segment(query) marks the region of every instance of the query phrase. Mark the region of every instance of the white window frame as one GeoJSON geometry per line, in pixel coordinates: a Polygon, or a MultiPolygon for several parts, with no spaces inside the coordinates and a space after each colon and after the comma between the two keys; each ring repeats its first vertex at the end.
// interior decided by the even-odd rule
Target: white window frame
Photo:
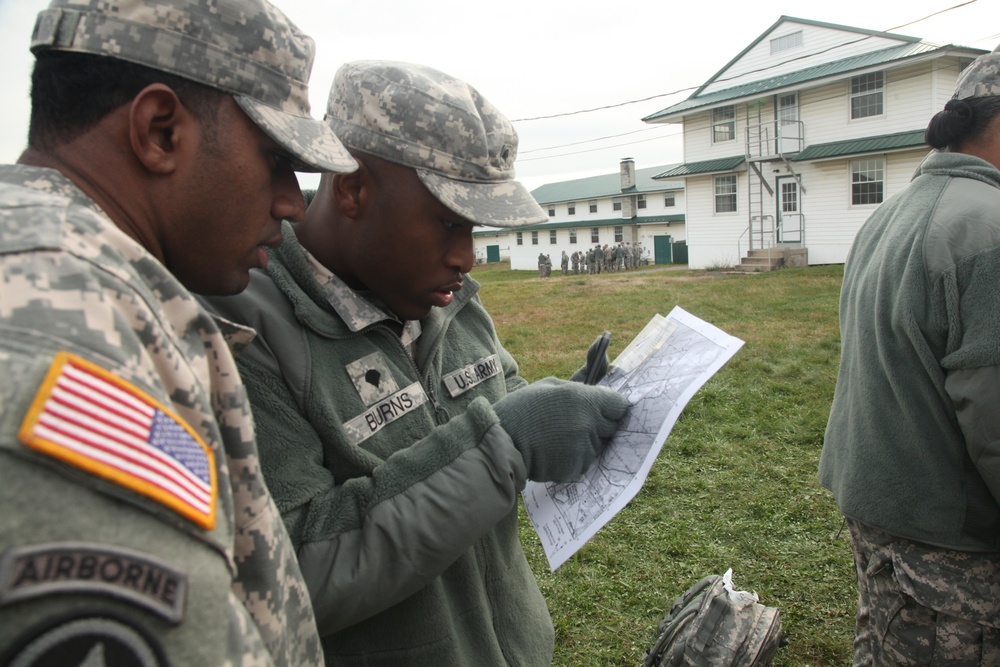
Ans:
{"type": "Polygon", "coordinates": [[[523,244],[523,232],[516,232],[516,245],[518,246],[522,246],[523,244]]]}
{"type": "Polygon", "coordinates": [[[638,194],[636,203],[637,209],[647,209],[647,202],[645,194],[638,194]]]}
{"type": "Polygon", "coordinates": [[[667,208],[676,207],[676,194],[672,192],[668,192],[664,194],[664,207],[667,208]]]}
{"type": "Polygon", "coordinates": [[[574,228],[569,230],[569,243],[572,244],[576,244],[577,242],[577,230],[574,228]]]}
{"type": "Polygon", "coordinates": [[[877,206],[885,200],[886,168],[884,156],[868,156],[852,160],[849,164],[850,193],[850,206],[855,207],[870,207],[877,206]]]}
{"type": "Polygon", "coordinates": [[[567,205],[567,214],[570,215],[575,215],[576,211],[576,203],[574,202],[569,202],[567,205]]]}
{"type": "Polygon", "coordinates": [[[623,242],[623,226],[614,226],[614,242],[619,243],[623,242]]]}
{"type": "Polygon", "coordinates": [[[614,211],[620,212],[622,209],[622,197],[615,197],[612,201],[613,212],[614,211]]]}
{"type": "Polygon", "coordinates": [[[556,209],[553,205],[549,205],[548,208],[548,216],[551,217],[555,217],[556,213],[556,209]]]}
{"type": "Polygon", "coordinates": [[[885,71],[878,71],[852,77],[849,84],[849,118],[853,121],[884,116],[886,99],[885,90],[885,71]]]}
{"type": "Polygon", "coordinates": [[[598,211],[598,204],[596,200],[590,200],[589,203],[589,212],[592,213],[597,213],[598,211]]]}
{"type": "Polygon", "coordinates": [[[736,174],[720,174],[713,177],[713,205],[715,214],[733,214],[738,213],[738,178],[736,174]],[[726,202],[728,206],[720,207],[721,202],[726,202]],[[731,210],[727,203],[731,201],[731,210]],[[725,179],[724,184],[721,179],[725,179]]]}
{"type": "Polygon", "coordinates": [[[538,232],[536,231],[532,231],[531,234],[532,245],[538,245],[539,241],[538,240],[538,232]]]}
{"type": "Polygon", "coordinates": [[[550,245],[553,245],[557,243],[557,233],[555,229],[549,231],[549,237],[550,245]]]}
{"type": "Polygon", "coordinates": [[[591,228],[591,243],[595,243],[595,244],[600,242],[599,235],[599,228],[591,228]]]}
{"type": "Polygon", "coordinates": [[[718,144],[725,143],[736,140],[736,109],[735,105],[729,105],[712,109],[712,117],[711,132],[712,144],[718,144]]]}

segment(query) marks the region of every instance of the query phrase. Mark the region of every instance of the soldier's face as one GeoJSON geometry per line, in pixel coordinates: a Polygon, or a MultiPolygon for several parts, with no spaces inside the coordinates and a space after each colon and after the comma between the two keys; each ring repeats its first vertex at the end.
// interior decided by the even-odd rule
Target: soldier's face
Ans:
{"type": "Polygon", "coordinates": [[[358,282],[376,293],[397,316],[404,320],[422,319],[435,307],[444,307],[453,301],[453,293],[461,288],[464,273],[471,270],[474,260],[473,239],[472,235],[474,224],[457,215],[438,201],[425,187],[414,170],[381,160],[368,158],[366,164],[372,172],[374,195],[369,220],[363,225],[358,247],[361,255],[355,258],[353,271],[358,282]]]}
{"type": "Polygon", "coordinates": [[[187,197],[184,219],[174,220],[165,252],[166,264],[184,285],[196,293],[221,295],[238,293],[248,285],[250,268],[263,268],[267,262],[266,247],[280,244],[280,222],[283,218],[300,219],[304,211],[304,201],[294,172],[288,164],[286,152],[254,124],[227,95],[220,108],[214,133],[201,143],[199,154],[186,175],[184,192],[177,195],[187,197]]]}

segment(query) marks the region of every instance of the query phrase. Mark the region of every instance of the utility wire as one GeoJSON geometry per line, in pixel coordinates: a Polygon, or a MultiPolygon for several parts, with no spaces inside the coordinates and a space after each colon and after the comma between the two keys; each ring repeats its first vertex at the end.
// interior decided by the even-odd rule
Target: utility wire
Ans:
{"type": "MultiPolygon", "coordinates": [[[[665,93],[659,94],[639,99],[596,107],[568,112],[514,119],[514,123],[549,119],[589,113],[641,103],[660,98],[667,97],[690,91],[696,90],[702,86],[692,86],[665,93]]],[[[861,42],[876,36],[869,35],[852,41],[832,46],[824,50],[800,56],[772,65],[731,77],[716,80],[712,83],[730,81],[751,74],[759,73],[782,66],[788,63],[822,54],[840,48],[861,42]]],[[[977,2],[979,0],[966,0],[966,1],[915,20],[900,25],[881,32],[889,32],[905,27],[977,2]]]]}

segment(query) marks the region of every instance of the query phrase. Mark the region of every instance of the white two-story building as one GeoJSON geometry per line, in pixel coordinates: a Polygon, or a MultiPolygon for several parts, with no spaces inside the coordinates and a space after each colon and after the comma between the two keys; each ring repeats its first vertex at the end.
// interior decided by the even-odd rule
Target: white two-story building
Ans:
{"type": "Polygon", "coordinates": [[[562,252],[570,256],[576,251],[584,251],[597,245],[640,244],[650,264],[687,263],[685,239],[685,200],[683,180],[669,181],[651,178],[669,169],[671,165],[638,169],[631,158],[621,160],[619,172],[546,184],[530,192],[549,216],[548,222],[510,230],[483,229],[474,232],[477,260],[491,262],[510,258],[512,270],[532,270],[537,267],[539,254],[550,255],[554,271],[558,271],[562,252]]]}
{"type": "Polygon", "coordinates": [[[928,149],[922,139],[927,123],[952,95],[959,72],[985,50],[951,45],[934,45],[912,37],[783,16],[684,101],[643,118],[644,122],[683,124],[684,163],[657,174],[656,179],[685,182],[688,261],[691,269],[739,265],[751,250],[793,248],[809,264],[843,263],[859,227],[883,200],[906,185],[928,149]]]}

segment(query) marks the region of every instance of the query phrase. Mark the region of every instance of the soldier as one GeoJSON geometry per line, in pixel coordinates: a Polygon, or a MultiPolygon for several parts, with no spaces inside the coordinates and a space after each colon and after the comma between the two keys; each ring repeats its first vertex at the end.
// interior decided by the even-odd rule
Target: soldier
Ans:
{"type": "Polygon", "coordinates": [[[923,138],[935,150],[924,158],[908,186],[883,203],[861,227],[848,255],[840,301],[841,363],[819,466],[820,482],[832,492],[850,531],[858,591],[854,665],[957,665],[1000,664],[1000,633],[996,630],[1000,600],[1000,403],[1000,333],[998,329],[1000,258],[1000,46],[962,70],[953,96],[929,122],[923,138]]]}
{"type": "Polygon", "coordinates": [[[603,269],[604,259],[604,251],[600,245],[596,245],[594,251],[594,269],[592,273],[600,274],[603,269]]]}
{"type": "MultiPolygon", "coordinates": [[[[357,166],[329,128],[310,117],[307,90],[314,43],[265,0],[57,0],[39,14],[33,36],[32,112],[27,147],[16,165],[0,165],[0,351],[2,431],[0,446],[0,665],[322,665],[322,654],[310,600],[288,535],[261,475],[249,406],[223,332],[188,291],[232,294],[246,287],[251,269],[266,264],[266,247],[280,243],[279,220],[303,215],[303,199],[293,169],[351,171],[357,166]]],[[[225,336],[247,340],[247,331],[230,327],[225,336]]]]}
{"type": "Polygon", "coordinates": [[[361,61],[341,66],[330,93],[327,120],[362,165],[355,175],[325,175],[303,223],[283,225],[284,245],[272,253],[266,273],[256,271],[245,294],[212,302],[228,315],[255,326],[262,334],[239,357],[259,426],[263,467],[299,550],[300,563],[311,590],[328,663],[339,665],[451,665],[548,667],[553,654],[553,630],[546,606],[518,542],[517,497],[527,478],[566,481],[594,459],[628,403],[612,390],[549,378],[530,385],[518,375],[516,362],[502,346],[470,275],[474,226],[518,227],[548,218],[513,173],[518,139],[509,121],[472,87],[434,69],[408,63],[361,61]]]}
{"type": "Polygon", "coordinates": [[[572,269],[574,275],[578,275],[580,271],[580,255],[579,251],[573,251],[575,252],[571,255],[572,269]]]}
{"type": "Polygon", "coordinates": [[[547,259],[545,254],[540,252],[537,261],[538,265],[539,277],[542,278],[546,277],[546,265],[547,259]]]}
{"type": "Polygon", "coordinates": [[[561,270],[563,275],[567,275],[568,273],[569,259],[568,255],[564,249],[561,256],[561,270]]]}

